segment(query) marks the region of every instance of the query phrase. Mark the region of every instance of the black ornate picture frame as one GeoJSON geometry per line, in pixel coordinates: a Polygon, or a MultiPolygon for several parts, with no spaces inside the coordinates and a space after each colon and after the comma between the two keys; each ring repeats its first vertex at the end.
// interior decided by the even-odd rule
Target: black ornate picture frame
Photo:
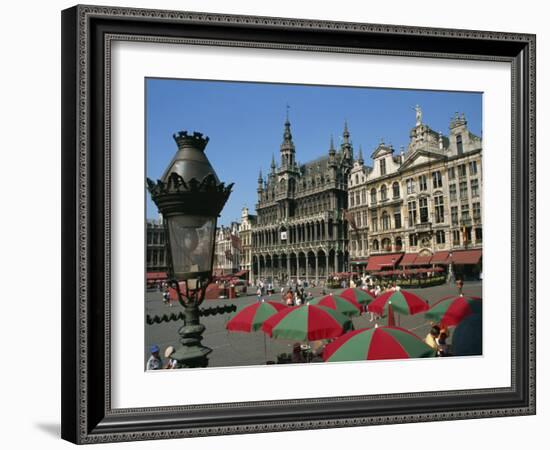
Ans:
{"type": "Polygon", "coordinates": [[[525,34],[289,19],[89,6],[76,6],[62,12],[62,384],[62,438],[80,444],[91,443],[323,428],[535,414],[535,35],[525,34]],[[512,143],[512,260],[511,387],[502,388],[265,401],[223,404],[115,409],[111,405],[111,366],[110,343],[111,324],[110,221],[110,47],[116,40],[226,46],[323,52],[351,53],[509,62],[512,69],[512,143]]]}

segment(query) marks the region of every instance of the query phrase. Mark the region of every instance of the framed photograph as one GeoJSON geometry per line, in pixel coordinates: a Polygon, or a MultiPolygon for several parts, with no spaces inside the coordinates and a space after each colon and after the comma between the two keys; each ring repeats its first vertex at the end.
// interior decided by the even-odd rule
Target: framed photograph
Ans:
{"type": "Polygon", "coordinates": [[[535,414],[535,35],[91,6],[76,6],[62,12],[62,227],[62,438],[79,444],[535,414]]]}

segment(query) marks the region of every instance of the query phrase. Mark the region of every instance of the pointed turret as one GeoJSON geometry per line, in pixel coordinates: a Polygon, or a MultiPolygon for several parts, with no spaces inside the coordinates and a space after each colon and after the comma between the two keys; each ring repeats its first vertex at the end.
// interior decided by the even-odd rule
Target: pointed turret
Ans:
{"type": "Polygon", "coordinates": [[[258,193],[261,193],[263,190],[263,178],[261,169],[260,169],[258,178],[257,183],[258,181],[258,185],[257,189],[258,193]]]}
{"type": "Polygon", "coordinates": [[[295,148],[294,144],[292,140],[292,136],[290,126],[291,125],[288,116],[288,111],[286,119],[284,126],[283,141],[280,147],[281,159],[281,167],[283,170],[288,169],[292,169],[295,164],[295,148]]]}
{"type": "Polygon", "coordinates": [[[350,139],[350,133],[349,133],[347,121],[345,121],[344,126],[344,130],[342,135],[343,141],[342,140],[341,150],[343,155],[343,159],[348,161],[350,164],[353,159],[353,150],[350,139]]]}
{"type": "Polygon", "coordinates": [[[274,154],[272,154],[271,168],[271,172],[274,173],[275,173],[276,169],[276,166],[274,154]]]}
{"type": "Polygon", "coordinates": [[[350,135],[348,128],[347,119],[344,123],[343,140],[344,144],[345,144],[349,143],[349,139],[350,135]]]}
{"type": "Polygon", "coordinates": [[[357,162],[361,165],[365,164],[364,163],[363,155],[362,151],[362,147],[360,145],[359,150],[359,152],[357,162]]]}
{"type": "Polygon", "coordinates": [[[334,146],[334,140],[332,135],[331,134],[330,141],[330,145],[328,153],[329,155],[329,165],[336,165],[336,150],[334,146]]]}

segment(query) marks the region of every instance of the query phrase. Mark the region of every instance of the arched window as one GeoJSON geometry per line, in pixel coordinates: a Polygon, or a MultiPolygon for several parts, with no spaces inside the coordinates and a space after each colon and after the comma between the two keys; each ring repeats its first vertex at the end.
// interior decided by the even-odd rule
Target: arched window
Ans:
{"type": "Polygon", "coordinates": [[[379,245],[378,240],[374,239],[372,243],[372,247],[373,251],[378,251],[379,249],[379,245]]]}
{"type": "Polygon", "coordinates": [[[394,182],[392,186],[393,193],[393,197],[395,198],[399,198],[400,196],[400,187],[398,182],[394,182]]]}
{"type": "Polygon", "coordinates": [[[377,200],[377,196],[376,189],[374,188],[372,188],[370,193],[371,199],[371,204],[376,204],[377,200]]]}
{"type": "Polygon", "coordinates": [[[402,249],[402,241],[401,237],[397,237],[395,240],[395,251],[401,251],[402,249]]]}
{"type": "Polygon", "coordinates": [[[383,201],[387,200],[387,190],[386,185],[382,185],[381,190],[381,201],[383,201]]]}
{"type": "Polygon", "coordinates": [[[391,244],[391,240],[388,238],[384,238],[382,241],[382,250],[386,252],[390,252],[392,251],[391,244]]]}
{"type": "Polygon", "coordinates": [[[381,226],[383,230],[388,230],[390,227],[390,219],[388,214],[385,210],[382,214],[381,219],[381,226]]]}

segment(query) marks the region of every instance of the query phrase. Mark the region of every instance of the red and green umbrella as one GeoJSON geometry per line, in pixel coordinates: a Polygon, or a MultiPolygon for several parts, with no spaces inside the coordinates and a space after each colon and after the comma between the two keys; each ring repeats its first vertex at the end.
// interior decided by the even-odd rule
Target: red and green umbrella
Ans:
{"type": "Polygon", "coordinates": [[[466,317],[472,314],[481,312],[482,302],[480,297],[470,296],[453,296],[444,298],[434,304],[430,310],[426,312],[425,317],[430,320],[441,323],[449,327],[451,326],[455,326],[459,323],[466,317]]]}
{"type": "Polygon", "coordinates": [[[362,305],[365,305],[373,301],[376,298],[368,292],[362,289],[358,288],[347,288],[337,295],[343,298],[348,300],[352,300],[362,305]]]}
{"type": "Polygon", "coordinates": [[[309,305],[317,305],[324,306],[331,309],[335,310],[347,316],[353,316],[360,315],[361,311],[361,305],[354,300],[349,300],[334,294],[329,294],[329,295],[309,301],[309,305]]]}
{"type": "Polygon", "coordinates": [[[389,291],[379,296],[371,303],[367,307],[368,311],[381,315],[388,313],[388,306],[391,305],[393,311],[396,312],[408,315],[413,315],[428,310],[429,308],[428,304],[418,296],[408,291],[400,289],[389,291]]]}
{"type": "Polygon", "coordinates": [[[426,344],[417,336],[409,331],[402,328],[380,326],[382,327],[369,328],[357,330],[347,333],[326,346],[323,353],[323,359],[328,362],[335,362],[390,359],[416,358],[431,357],[435,356],[435,351],[426,344]]]}
{"type": "Polygon", "coordinates": [[[265,321],[261,329],[271,337],[276,338],[297,340],[304,341],[312,341],[337,337],[352,329],[353,325],[350,319],[342,314],[332,309],[326,307],[305,304],[300,306],[287,308],[274,315],[265,321]]]}
{"type": "Polygon", "coordinates": [[[231,319],[226,323],[226,329],[230,331],[245,332],[251,332],[259,330],[263,324],[267,319],[283,309],[287,309],[287,306],[280,303],[265,301],[254,303],[243,308],[231,319]]]}

